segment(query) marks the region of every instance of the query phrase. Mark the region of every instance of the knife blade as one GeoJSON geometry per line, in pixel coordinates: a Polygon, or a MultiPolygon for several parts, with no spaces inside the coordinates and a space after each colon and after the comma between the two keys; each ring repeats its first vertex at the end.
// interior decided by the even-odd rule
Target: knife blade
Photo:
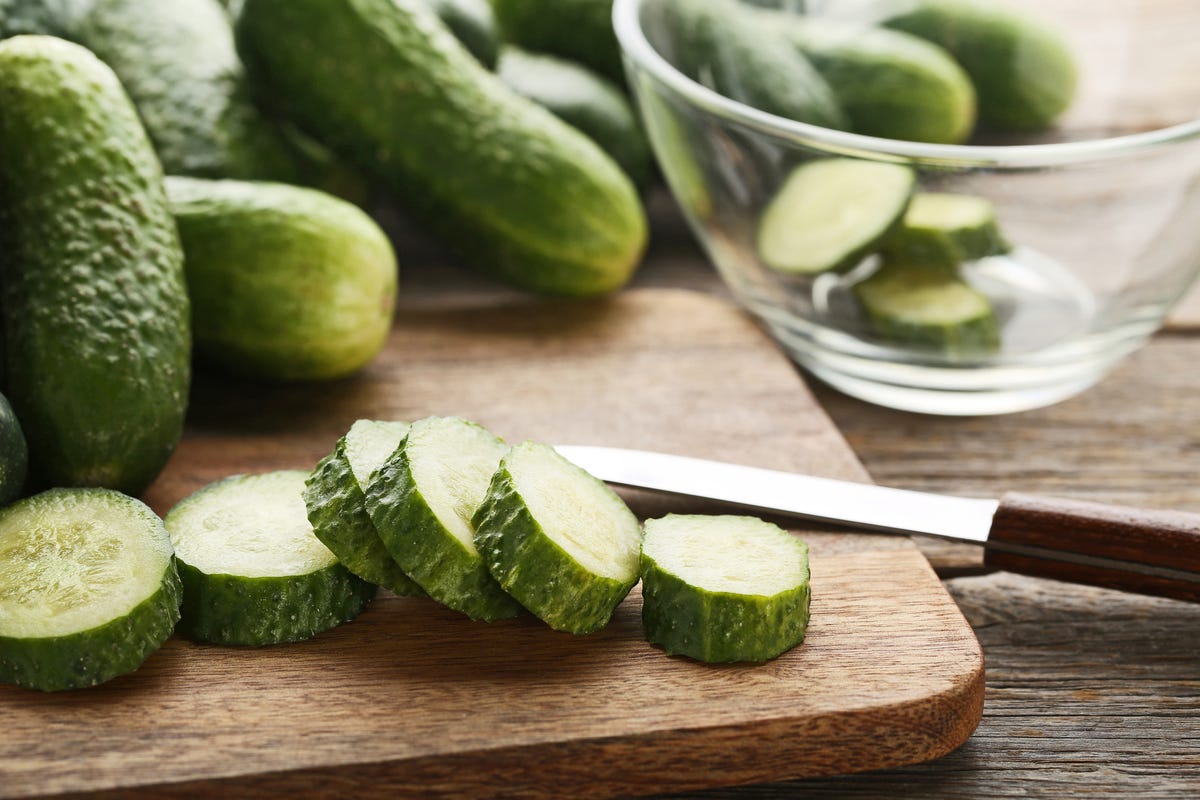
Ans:
{"type": "Polygon", "coordinates": [[[1159,511],[1011,493],[998,500],[948,496],[819,477],[655,452],[596,446],[561,445],[556,448],[563,457],[608,483],[724,502],[746,509],[801,517],[882,532],[931,535],[985,546],[985,564],[1016,572],[1200,602],[1200,515],[1174,511],[1159,511]]]}

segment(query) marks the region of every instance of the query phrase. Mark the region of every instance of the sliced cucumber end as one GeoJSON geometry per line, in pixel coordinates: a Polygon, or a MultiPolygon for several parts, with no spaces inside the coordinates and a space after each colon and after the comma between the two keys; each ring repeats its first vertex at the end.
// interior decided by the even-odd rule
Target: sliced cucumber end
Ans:
{"type": "Polygon", "coordinates": [[[881,245],[889,260],[943,268],[947,271],[956,271],[960,264],[1008,252],[1011,247],[1000,230],[993,205],[985,198],[969,195],[923,192],[915,195],[901,225],[881,245]]]}

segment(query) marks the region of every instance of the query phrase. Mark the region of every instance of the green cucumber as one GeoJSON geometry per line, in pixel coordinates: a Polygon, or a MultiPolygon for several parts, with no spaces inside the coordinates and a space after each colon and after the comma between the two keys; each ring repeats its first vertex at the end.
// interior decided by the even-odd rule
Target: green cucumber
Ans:
{"type": "Polygon", "coordinates": [[[875,274],[854,286],[855,295],[877,337],[891,344],[934,352],[953,357],[989,355],[997,351],[1000,344],[999,326],[992,305],[986,296],[956,277],[947,275],[944,268],[886,262],[875,274]]]}
{"type": "Polygon", "coordinates": [[[623,91],[610,81],[584,67],[556,57],[531,53],[509,46],[502,49],[496,73],[503,82],[519,94],[541,105],[566,122],[589,136],[615,160],[637,186],[644,187],[649,181],[652,170],[653,158],[637,117],[623,91]]]}
{"type": "Polygon", "coordinates": [[[170,636],[180,615],[180,586],[169,537],[160,519],[141,502],[113,491],[100,489],[54,489],[18,502],[0,511],[0,680],[48,692],[92,686],[137,669],[170,636]]]}
{"type": "Polygon", "coordinates": [[[640,260],[646,238],[646,221],[636,189],[617,165],[586,136],[514,92],[467,53],[421,0],[246,0],[237,23],[238,43],[262,95],[277,101],[302,129],[376,177],[405,200],[407,207],[475,267],[528,290],[561,295],[593,295],[612,291],[626,283],[640,260]]]}
{"type": "Polygon", "coordinates": [[[500,52],[500,36],[496,19],[491,4],[486,0],[426,0],[432,9],[463,45],[470,52],[486,67],[490,69],[495,68],[500,52]]]}
{"type": "Polygon", "coordinates": [[[902,223],[882,244],[882,252],[892,261],[936,267],[941,266],[952,272],[962,263],[1008,252],[1011,248],[999,229],[992,204],[984,198],[966,195],[920,192],[914,196],[906,212],[902,223]]]}
{"type": "Polygon", "coordinates": [[[792,170],[762,215],[758,235],[759,256],[770,269],[787,274],[808,275],[849,269],[875,250],[878,244],[900,223],[916,186],[915,173],[901,165],[842,158],[827,158],[807,162],[792,170]]]}
{"type": "Polygon", "coordinates": [[[0,39],[21,35],[47,35],[62,37],[73,27],[75,19],[80,15],[90,0],[0,0],[0,39]]]}
{"type": "Polygon", "coordinates": [[[646,521],[642,548],[643,620],[647,640],[673,655],[682,655],[706,662],[764,661],[775,658],[803,641],[808,624],[810,600],[808,548],[805,543],[772,524],[753,517],[726,516],[672,515],[646,521]]]}
{"type": "Polygon", "coordinates": [[[1037,19],[1000,3],[989,0],[903,0],[894,4],[895,13],[885,15],[882,25],[923,38],[946,49],[958,60],[973,82],[978,96],[980,121],[996,129],[1035,130],[1050,126],[1069,106],[1074,97],[1077,83],[1077,70],[1070,47],[1059,31],[1037,19]]]}
{"type": "Polygon", "coordinates": [[[180,631],[194,640],[219,644],[257,646],[305,640],[355,617],[373,598],[376,587],[352,574],[315,536],[308,521],[303,496],[307,471],[283,471],[249,476],[238,475],[213,483],[179,502],[165,517],[184,588],[180,631]]]}
{"type": "Polygon", "coordinates": [[[348,375],[368,363],[383,347],[391,326],[397,286],[397,267],[390,242],[377,224],[359,208],[319,191],[287,185],[168,177],[167,192],[183,243],[188,288],[192,303],[196,352],[207,360],[252,376],[285,380],[322,380],[348,375]]]}
{"type": "Polygon", "coordinates": [[[552,628],[581,635],[601,629],[638,579],[641,530],[637,519],[619,497],[603,483],[544,445],[526,441],[508,451],[492,479],[485,499],[474,515],[475,543],[489,569],[502,588],[552,628]]]}
{"type": "Polygon", "coordinates": [[[432,417],[413,423],[398,450],[375,472],[366,490],[367,509],[376,529],[396,562],[428,595],[444,605],[477,620],[490,621],[518,616],[521,607],[492,577],[474,541],[472,516],[487,494],[489,482],[507,449],[503,442],[482,427],[462,419],[432,417]]]}
{"type": "Polygon", "coordinates": [[[28,453],[26,441],[18,420],[6,398],[0,394],[0,506],[10,503],[21,495],[26,477],[28,465],[28,453]]]}
{"type": "Polygon", "coordinates": [[[181,433],[190,377],[189,308],[177,231],[166,202],[159,163],[136,112],[112,71],[84,48],[52,37],[22,36],[0,42],[0,161],[0,305],[7,372],[6,393],[25,431],[34,475],[50,485],[96,485],[137,493],[150,483],[170,456],[181,433]]]}
{"type": "Polygon", "coordinates": [[[350,571],[367,581],[381,586],[399,595],[416,595],[424,593],[403,571],[389,553],[367,512],[365,490],[371,476],[397,448],[408,431],[408,423],[358,420],[338,442],[334,451],[319,463],[307,480],[304,497],[310,522],[315,536],[330,549],[350,571]]]}
{"type": "Polygon", "coordinates": [[[505,41],[529,50],[555,55],[587,66],[620,85],[624,85],[625,79],[620,48],[613,26],[613,0],[492,0],[493,8],[505,41]]]}

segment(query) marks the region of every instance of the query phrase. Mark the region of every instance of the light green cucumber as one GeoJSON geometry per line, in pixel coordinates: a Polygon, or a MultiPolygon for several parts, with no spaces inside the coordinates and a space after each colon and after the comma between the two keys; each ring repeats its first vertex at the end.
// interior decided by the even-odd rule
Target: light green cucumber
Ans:
{"type": "Polygon", "coordinates": [[[472,57],[421,0],[246,0],[237,22],[238,42],[252,76],[264,97],[272,98],[303,129],[380,180],[403,200],[408,208],[475,267],[528,290],[561,295],[593,295],[612,291],[627,282],[640,260],[648,229],[636,189],[618,166],[586,136],[511,90],[472,57]]]}
{"type": "Polygon", "coordinates": [[[0,220],[0,302],[8,397],[25,431],[33,471],[43,483],[62,486],[91,485],[138,493],[158,474],[181,435],[190,377],[189,307],[177,230],[166,201],[159,163],[135,110],[112,71],[84,48],[49,36],[20,36],[0,42],[0,110],[0,220]]]}
{"type": "Polygon", "coordinates": [[[486,564],[502,588],[552,628],[581,635],[601,629],[638,579],[641,532],[638,521],[622,500],[603,483],[544,445],[528,441],[509,450],[491,480],[487,496],[474,515],[475,543],[486,564]]]}
{"type": "Polygon", "coordinates": [[[0,505],[6,505],[20,496],[23,489],[28,467],[28,454],[27,445],[19,422],[6,398],[0,393],[0,505]]]}
{"type": "Polygon", "coordinates": [[[648,640],[672,655],[682,655],[707,662],[766,661],[776,657],[803,642],[809,619],[810,594],[807,544],[776,526],[753,517],[726,516],[672,515],[646,521],[641,556],[643,588],[643,623],[648,640]]]}
{"type": "Polygon", "coordinates": [[[376,529],[396,562],[431,598],[474,619],[490,621],[517,616],[522,608],[492,577],[474,541],[473,514],[485,498],[490,481],[508,447],[501,440],[478,425],[462,419],[432,417],[413,423],[400,446],[374,474],[366,490],[367,509],[376,529]]]}
{"type": "Polygon", "coordinates": [[[921,192],[914,195],[901,224],[882,244],[882,251],[892,261],[935,267],[941,266],[953,273],[961,263],[1009,252],[1010,246],[1000,231],[992,204],[984,198],[967,195],[921,192]]]}
{"type": "Polygon", "coordinates": [[[315,536],[330,549],[350,571],[367,581],[381,586],[399,595],[416,595],[424,593],[403,571],[391,556],[368,515],[364,491],[371,476],[397,448],[408,431],[408,423],[401,422],[358,420],[338,442],[334,451],[319,463],[307,480],[304,497],[308,515],[315,536]]]}
{"type": "Polygon", "coordinates": [[[257,646],[304,640],[356,617],[375,595],[376,586],[352,574],[314,535],[307,518],[303,495],[307,471],[283,471],[248,476],[238,475],[213,483],[181,501],[165,516],[184,588],[180,631],[194,640],[227,645],[257,646]]]}
{"type": "Polygon", "coordinates": [[[588,66],[621,86],[625,80],[620,48],[613,26],[613,0],[492,0],[492,4],[505,41],[529,50],[551,54],[588,66]]]}
{"type": "Polygon", "coordinates": [[[916,185],[915,173],[909,168],[901,165],[842,158],[827,158],[806,162],[790,173],[762,215],[758,235],[759,256],[770,269],[787,274],[808,275],[849,269],[875,250],[878,244],[898,225],[904,214],[916,185]]]}
{"type": "Polygon", "coordinates": [[[490,69],[495,68],[500,52],[500,35],[497,22],[491,5],[488,0],[425,0],[443,22],[466,48],[486,67],[490,69]]]}
{"type": "Polygon", "coordinates": [[[161,520],[143,503],[114,491],[99,489],[55,489],[25,499],[0,511],[0,680],[48,692],[92,686],[137,669],[170,636],[180,615],[180,582],[172,556],[171,542],[161,520]]]}
{"type": "Polygon", "coordinates": [[[1059,31],[1036,18],[994,0],[893,0],[895,13],[886,15],[882,22],[885,26],[923,38],[946,49],[958,60],[973,82],[978,96],[980,122],[996,128],[1018,130],[1036,130],[1050,126],[1069,106],[1074,97],[1077,83],[1077,68],[1069,45],[1059,31]]]}
{"type": "Polygon", "coordinates": [[[391,326],[397,285],[397,268],[390,242],[375,222],[357,207],[319,191],[280,184],[168,177],[167,192],[183,243],[188,288],[192,303],[196,352],[207,360],[256,377],[286,380],[322,380],[348,375],[368,363],[383,346],[391,326]]]}

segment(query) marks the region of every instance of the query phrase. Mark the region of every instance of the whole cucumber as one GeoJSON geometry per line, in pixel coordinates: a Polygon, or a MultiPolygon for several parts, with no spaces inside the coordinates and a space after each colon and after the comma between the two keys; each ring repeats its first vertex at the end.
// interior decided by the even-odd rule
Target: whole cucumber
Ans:
{"type": "Polygon", "coordinates": [[[617,165],[584,135],[512,91],[477,62],[421,0],[246,0],[237,23],[238,42],[253,80],[264,94],[277,100],[302,129],[382,181],[474,266],[529,290],[562,295],[595,295],[624,285],[639,262],[646,240],[646,221],[635,188],[617,165]]]}
{"type": "Polygon", "coordinates": [[[0,42],[0,253],[0,308],[3,318],[7,392],[28,439],[33,472],[51,484],[103,486],[137,494],[154,478],[172,452],[181,432],[190,378],[189,310],[178,235],[164,195],[160,165],[136,112],[113,72],[86,49],[53,37],[21,36],[0,42]]]}
{"type": "Polygon", "coordinates": [[[504,41],[533,51],[551,54],[577,62],[593,69],[622,86],[626,84],[620,49],[613,26],[613,0],[491,0],[504,41]]]}
{"type": "Polygon", "coordinates": [[[20,496],[26,478],[28,453],[25,439],[20,425],[10,405],[4,395],[0,395],[0,506],[8,504],[20,496]]]}
{"type": "Polygon", "coordinates": [[[492,7],[488,0],[426,0],[432,9],[459,40],[482,64],[490,69],[495,68],[500,52],[500,35],[492,7]]]}

